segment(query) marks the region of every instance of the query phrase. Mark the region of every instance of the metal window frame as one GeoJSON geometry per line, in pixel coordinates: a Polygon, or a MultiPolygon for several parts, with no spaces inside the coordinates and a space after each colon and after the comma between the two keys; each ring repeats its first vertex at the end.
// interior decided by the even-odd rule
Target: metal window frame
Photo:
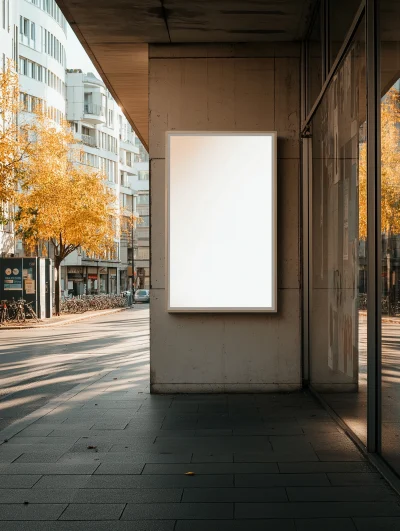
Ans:
{"type": "Polygon", "coordinates": [[[381,314],[381,260],[382,254],[381,243],[381,201],[380,178],[380,102],[381,98],[380,77],[380,4],[379,0],[366,0],[366,31],[367,89],[367,239],[368,243],[367,260],[367,287],[368,293],[367,314],[367,450],[372,453],[381,453],[381,423],[382,419],[381,408],[381,314]]]}

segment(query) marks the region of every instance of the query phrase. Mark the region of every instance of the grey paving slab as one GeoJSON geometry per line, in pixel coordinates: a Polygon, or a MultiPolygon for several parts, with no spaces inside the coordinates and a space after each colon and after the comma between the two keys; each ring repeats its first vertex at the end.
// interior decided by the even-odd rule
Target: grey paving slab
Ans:
{"type": "Polygon", "coordinates": [[[123,520],[167,519],[199,519],[203,520],[216,519],[233,519],[233,503],[182,503],[138,504],[128,504],[121,518],[123,520]]]}
{"type": "Polygon", "coordinates": [[[233,453],[213,454],[214,453],[207,454],[197,453],[192,454],[191,463],[233,463],[233,453]]]}
{"type": "Polygon", "coordinates": [[[316,451],[317,457],[318,455],[319,460],[324,461],[333,461],[333,462],[337,461],[341,462],[346,461],[366,461],[366,459],[359,451],[355,449],[343,450],[340,451],[332,449],[333,450],[328,450],[324,451],[320,450],[316,451]]]}
{"type": "Polygon", "coordinates": [[[60,517],[60,520],[72,520],[83,521],[81,520],[96,521],[119,520],[120,517],[125,507],[125,504],[118,504],[106,503],[98,504],[94,503],[88,504],[79,504],[71,503],[65,510],[60,517]]]}
{"type": "MultiPolygon", "coordinates": [[[[37,520],[57,520],[67,506],[66,504],[27,504],[29,505],[19,504],[18,505],[10,504],[6,505],[1,503],[0,508],[0,520],[18,520],[22,521],[37,520]]],[[[3,530],[3,525],[1,525],[1,529],[3,530]]]]}
{"type": "Polygon", "coordinates": [[[117,489],[80,489],[74,493],[73,503],[173,503],[177,503],[181,501],[183,489],[165,488],[145,488],[139,489],[135,488],[117,489]]]}
{"type": "Polygon", "coordinates": [[[59,521],[39,522],[9,522],[1,522],[1,530],[4,531],[174,531],[175,520],[135,521],[133,529],[131,521],[112,521],[112,526],[110,530],[110,521],[105,522],[95,521],[96,522],[82,521],[78,522],[74,521],[59,521]]]}
{"type": "Polygon", "coordinates": [[[330,472],[347,473],[354,473],[374,472],[375,470],[373,466],[366,462],[332,462],[304,462],[282,463],[278,463],[278,466],[281,473],[326,473],[330,472]]]}
{"type": "Polygon", "coordinates": [[[397,501],[397,497],[393,491],[384,485],[380,486],[373,485],[363,486],[358,485],[349,487],[288,487],[286,490],[290,501],[298,502],[303,501],[307,502],[312,501],[318,502],[323,501],[397,501]]]}
{"type": "Polygon", "coordinates": [[[235,518],[242,519],[291,518],[324,518],[381,516],[400,516],[400,505],[395,502],[321,502],[317,503],[313,502],[293,502],[289,503],[237,503],[235,506],[235,518]]]}
{"type": "MultiPolygon", "coordinates": [[[[279,469],[275,463],[205,463],[201,464],[191,463],[185,464],[146,464],[143,470],[143,474],[184,474],[190,471],[196,474],[243,474],[259,474],[278,473],[279,469]]],[[[100,468],[98,473],[101,473],[100,468]]]]}
{"type": "Polygon", "coordinates": [[[207,520],[207,522],[190,520],[178,520],[174,531],[296,531],[295,525],[293,520],[273,519],[268,520],[221,520],[213,521],[207,520]]]}
{"type": "Polygon", "coordinates": [[[356,531],[355,523],[349,518],[316,518],[312,519],[303,519],[295,520],[296,531],[352,531],[356,531]]]}
{"type": "MultiPolygon", "coordinates": [[[[45,475],[36,483],[34,488],[43,489],[51,488],[54,489],[68,489],[83,488],[90,480],[92,476],[88,475],[45,475]]],[[[20,475],[15,477],[21,477],[20,475]]]]}
{"type": "Polygon", "coordinates": [[[355,524],[357,531],[398,531],[400,528],[400,517],[371,517],[367,518],[363,517],[358,517],[353,520],[355,524]]]}
{"type": "Polygon", "coordinates": [[[70,503],[73,501],[78,491],[75,489],[31,489],[25,488],[23,489],[0,489],[0,504],[4,503],[7,504],[22,504],[26,502],[33,503],[45,503],[49,504],[70,503]]]}
{"type": "Polygon", "coordinates": [[[126,452],[87,452],[76,452],[66,453],[61,456],[58,462],[63,463],[116,463],[132,465],[133,464],[154,463],[183,463],[191,461],[192,454],[190,453],[176,454],[140,453],[124,451],[126,452]]]}
{"type": "Polygon", "coordinates": [[[288,449],[286,450],[281,450],[265,452],[265,451],[254,451],[234,452],[234,461],[237,462],[253,463],[272,462],[276,463],[283,462],[318,462],[319,460],[318,456],[313,450],[301,451],[297,452],[293,450],[288,449]]]}
{"type": "Polygon", "coordinates": [[[373,485],[382,484],[384,481],[381,475],[377,473],[370,472],[368,473],[327,473],[329,480],[332,485],[340,486],[353,485],[373,485]]]}
{"type": "Polygon", "coordinates": [[[186,488],[184,489],[182,501],[185,502],[241,502],[283,502],[288,501],[288,499],[285,488],[281,487],[269,488],[244,488],[236,487],[234,488],[186,488]]]}
{"type": "Polygon", "coordinates": [[[235,485],[239,487],[278,487],[301,486],[329,486],[331,485],[326,474],[319,474],[235,474],[235,485]]]}
{"type": "Polygon", "coordinates": [[[8,489],[19,488],[30,488],[34,485],[40,480],[42,476],[38,474],[33,475],[0,475],[0,484],[1,488],[5,489],[10,488],[8,489]]]}
{"type": "Polygon", "coordinates": [[[48,451],[47,448],[41,452],[34,451],[30,446],[28,451],[21,454],[15,461],[17,463],[56,463],[68,450],[63,449],[61,450],[52,450],[48,451]]]}
{"type": "Polygon", "coordinates": [[[93,475],[85,485],[85,488],[174,488],[197,487],[233,487],[234,475],[199,475],[195,476],[177,475],[133,475],[129,476],[115,475],[93,475]]]}
{"type": "Polygon", "coordinates": [[[45,437],[55,429],[58,425],[55,424],[51,425],[50,424],[40,425],[33,424],[19,433],[19,437],[45,437]]]}
{"type": "Polygon", "coordinates": [[[15,475],[36,475],[34,474],[44,475],[59,474],[57,475],[84,474],[92,474],[99,465],[97,464],[84,464],[80,465],[52,463],[24,463],[17,462],[10,464],[0,464],[0,475],[6,474],[15,475]]]}
{"type": "Polygon", "coordinates": [[[157,438],[154,445],[158,451],[170,451],[175,453],[180,450],[185,451],[189,446],[193,452],[213,453],[247,451],[265,451],[270,445],[268,438],[263,436],[253,437],[247,437],[231,436],[229,437],[209,437],[180,439],[170,438],[157,438]]]}
{"type": "Polygon", "coordinates": [[[19,450],[12,447],[7,447],[7,445],[3,444],[0,448],[0,463],[10,463],[17,459],[21,456],[23,452],[19,450]]]}
{"type": "Polygon", "coordinates": [[[117,475],[130,475],[141,474],[144,467],[144,463],[136,464],[122,463],[124,464],[112,463],[104,463],[99,466],[95,473],[96,474],[117,475]]]}
{"type": "Polygon", "coordinates": [[[42,445],[69,447],[76,443],[79,437],[72,436],[67,434],[66,432],[65,436],[59,437],[54,437],[50,438],[46,436],[38,437],[40,436],[33,436],[25,437],[19,435],[8,440],[8,445],[12,446],[17,445],[33,445],[36,447],[42,445]]]}

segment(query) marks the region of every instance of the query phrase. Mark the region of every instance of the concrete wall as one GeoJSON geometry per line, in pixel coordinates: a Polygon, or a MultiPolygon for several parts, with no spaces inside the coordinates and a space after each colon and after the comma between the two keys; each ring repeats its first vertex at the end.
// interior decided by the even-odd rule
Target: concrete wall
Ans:
{"type": "MultiPolygon", "coordinates": [[[[264,45],[150,45],[149,84],[151,184],[151,253],[152,263],[151,322],[151,392],[198,392],[294,390],[301,386],[299,207],[300,199],[299,155],[300,49],[298,45],[281,43],[264,45]],[[170,314],[166,313],[165,242],[165,130],[243,131],[278,131],[278,314],[170,314]]],[[[238,263],[231,266],[238,268],[238,298],[242,287],[240,280],[244,257],[238,244],[238,263]]],[[[245,190],[246,213],[251,220],[251,190],[245,190]]],[[[199,278],[199,289],[205,289],[199,278]]]]}

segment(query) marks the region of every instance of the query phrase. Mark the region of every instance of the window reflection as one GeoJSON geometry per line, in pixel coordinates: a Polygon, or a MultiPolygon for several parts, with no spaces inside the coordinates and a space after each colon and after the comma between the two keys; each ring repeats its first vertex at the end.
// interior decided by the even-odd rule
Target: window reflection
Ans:
{"type": "Polygon", "coordinates": [[[312,122],[312,246],[312,284],[310,326],[311,334],[311,380],[313,387],[322,393],[329,404],[362,440],[366,442],[366,309],[360,309],[360,299],[366,296],[366,179],[362,163],[366,156],[366,111],[364,26],[361,22],[356,36],[331,83],[312,122]]]}

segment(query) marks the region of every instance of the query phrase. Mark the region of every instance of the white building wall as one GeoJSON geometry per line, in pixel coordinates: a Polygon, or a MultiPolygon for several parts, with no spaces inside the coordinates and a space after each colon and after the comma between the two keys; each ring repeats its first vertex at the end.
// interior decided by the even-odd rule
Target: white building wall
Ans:
{"type": "MultiPolygon", "coordinates": [[[[3,69],[9,59],[16,61],[18,56],[18,6],[16,0],[0,0],[0,68],[3,69]]],[[[15,248],[14,234],[12,224],[0,224],[0,256],[14,254],[15,248]]],[[[5,215],[10,205],[2,205],[2,210],[5,215]]]]}

